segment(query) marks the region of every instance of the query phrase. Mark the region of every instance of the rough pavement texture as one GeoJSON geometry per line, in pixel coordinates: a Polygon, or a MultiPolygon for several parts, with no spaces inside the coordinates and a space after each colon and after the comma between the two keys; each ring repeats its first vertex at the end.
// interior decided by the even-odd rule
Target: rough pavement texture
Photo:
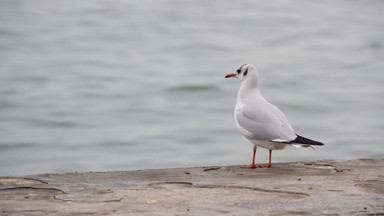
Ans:
{"type": "Polygon", "coordinates": [[[18,177],[0,177],[0,215],[181,215],[384,215],[384,159],[361,159],[357,160],[335,160],[272,164],[272,168],[241,169],[237,166],[215,167],[204,167],[133,171],[47,174],[18,177]]]}

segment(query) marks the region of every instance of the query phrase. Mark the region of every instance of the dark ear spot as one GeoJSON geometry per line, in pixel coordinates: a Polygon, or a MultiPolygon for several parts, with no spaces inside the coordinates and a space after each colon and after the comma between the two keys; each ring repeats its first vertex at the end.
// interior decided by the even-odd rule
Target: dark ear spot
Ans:
{"type": "Polygon", "coordinates": [[[243,76],[246,76],[248,72],[248,68],[247,68],[244,73],[243,76]]]}

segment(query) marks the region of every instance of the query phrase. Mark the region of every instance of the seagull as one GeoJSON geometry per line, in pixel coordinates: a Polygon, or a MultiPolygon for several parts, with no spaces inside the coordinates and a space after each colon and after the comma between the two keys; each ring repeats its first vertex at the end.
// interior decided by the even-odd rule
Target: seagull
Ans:
{"type": "Polygon", "coordinates": [[[296,133],[288,121],[287,117],[283,114],[281,110],[266,100],[259,91],[259,76],[257,68],[251,64],[242,64],[236,71],[236,73],[231,73],[226,75],[225,78],[237,77],[241,82],[241,83],[238,93],[236,106],[234,114],[236,125],[242,135],[243,135],[254,144],[252,164],[248,166],[243,166],[240,168],[256,168],[255,162],[255,158],[257,146],[268,149],[269,151],[269,165],[259,165],[258,167],[271,168],[271,162],[272,150],[279,150],[284,149],[287,145],[300,148],[306,148],[314,146],[322,146],[325,144],[301,136],[296,133]]]}

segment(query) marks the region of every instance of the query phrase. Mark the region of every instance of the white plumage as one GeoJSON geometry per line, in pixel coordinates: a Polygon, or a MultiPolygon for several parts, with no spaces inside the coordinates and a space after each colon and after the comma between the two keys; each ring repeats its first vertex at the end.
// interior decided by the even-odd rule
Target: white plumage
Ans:
{"type": "Polygon", "coordinates": [[[270,103],[261,95],[258,84],[259,78],[258,72],[255,66],[250,64],[244,64],[234,73],[228,74],[225,78],[235,77],[241,80],[241,84],[239,90],[237,98],[237,102],[234,114],[236,124],[241,133],[254,144],[254,153],[252,165],[244,167],[242,168],[255,168],[254,159],[256,151],[256,145],[270,150],[270,154],[269,165],[263,167],[271,167],[271,151],[285,148],[288,144],[295,147],[309,147],[312,145],[325,145],[319,142],[302,137],[296,134],[285,115],[277,107],[270,103]]]}

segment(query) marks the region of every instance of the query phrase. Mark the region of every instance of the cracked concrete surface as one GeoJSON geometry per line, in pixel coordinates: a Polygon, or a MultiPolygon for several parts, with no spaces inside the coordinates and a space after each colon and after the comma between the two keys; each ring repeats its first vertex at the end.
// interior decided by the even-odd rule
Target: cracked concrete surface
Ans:
{"type": "Polygon", "coordinates": [[[384,215],[384,159],[361,159],[359,160],[334,160],[286,163],[274,163],[272,168],[242,169],[238,166],[185,168],[131,171],[48,174],[18,177],[0,177],[0,215],[384,215]]]}

